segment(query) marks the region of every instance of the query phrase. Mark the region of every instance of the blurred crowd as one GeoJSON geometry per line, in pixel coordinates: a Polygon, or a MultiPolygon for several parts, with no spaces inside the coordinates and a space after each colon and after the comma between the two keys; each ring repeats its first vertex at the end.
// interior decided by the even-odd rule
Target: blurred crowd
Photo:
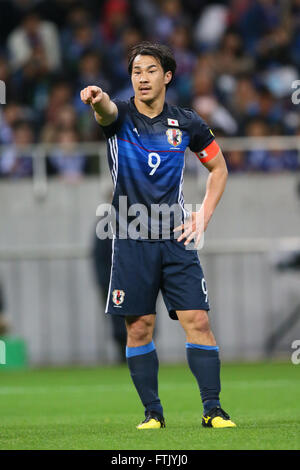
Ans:
{"type": "MultiPolygon", "coordinates": [[[[28,145],[37,142],[57,144],[47,157],[48,173],[71,179],[77,179],[94,171],[87,157],[78,150],[76,143],[103,139],[101,131],[95,122],[90,109],[80,101],[80,90],[90,84],[100,86],[114,98],[127,99],[133,94],[127,70],[127,55],[131,46],[143,40],[148,40],[168,44],[173,50],[177,63],[176,77],[167,94],[167,101],[181,106],[194,108],[212,128],[216,136],[245,136],[300,135],[300,121],[299,106],[292,103],[292,82],[298,79],[300,67],[300,0],[233,0],[225,1],[179,0],[2,0],[0,19],[0,78],[6,85],[6,105],[0,106],[0,144],[11,144],[0,153],[0,176],[14,178],[32,175],[32,161],[29,149],[17,158],[19,144],[28,145]]],[[[299,170],[299,157],[297,151],[270,151],[260,150],[226,152],[226,158],[230,172],[258,171],[273,172],[299,170]]]]}

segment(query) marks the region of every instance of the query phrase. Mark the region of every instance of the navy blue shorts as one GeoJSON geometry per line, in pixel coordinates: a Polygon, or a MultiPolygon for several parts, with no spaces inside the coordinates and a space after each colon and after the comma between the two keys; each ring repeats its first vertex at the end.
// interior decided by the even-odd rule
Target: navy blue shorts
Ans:
{"type": "Polygon", "coordinates": [[[113,239],[113,245],[112,264],[110,282],[106,308],[106,313],[115,315],[128,316],[138,316],[156,313],[156,302],[160,288],[169,314],[172,319],[178,319],[176,310],[209,310],[207,290],[203,273],[196,250],[189,250],[185,248],[184,241],[171,240],[148,242],[129,239],[113,239]]]}

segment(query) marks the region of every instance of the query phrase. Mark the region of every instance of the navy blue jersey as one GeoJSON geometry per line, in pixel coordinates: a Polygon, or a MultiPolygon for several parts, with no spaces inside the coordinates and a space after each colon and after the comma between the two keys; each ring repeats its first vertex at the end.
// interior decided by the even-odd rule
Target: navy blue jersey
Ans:
{"type": "Polygon", "coordinates": [[[172,238],[173,228],[185,219],[183,189],[184,155],[187,146],[195,153],[201,161],[206,162],[217,154],[218,148],[211,130],[195,111],[178,107],[165,103],[163,110],[158,116],[151,118],[138,112],[133,98],[126,102],[115,100],[118,110],[118,117],[111,125],[102,127],[107,140],[109,165],[114,185],[114,193],[112,205],[117,215],[116,237],[127,238],[124,234],[124,227],[128,228],[130,224],[138,215],[140,224],[148,229],[137,239],[159,239],[172,238]],[[159,214],[162,205],[175,208],[165,226],[159,214]],[[129,212],[125,221],[120,205],[121,199],[123,204],[127,203],[129,212]],[[118,234],[122,227],[122,237],[118,234]],[[171,237],[164,235],[170,233],[171,237]]]}

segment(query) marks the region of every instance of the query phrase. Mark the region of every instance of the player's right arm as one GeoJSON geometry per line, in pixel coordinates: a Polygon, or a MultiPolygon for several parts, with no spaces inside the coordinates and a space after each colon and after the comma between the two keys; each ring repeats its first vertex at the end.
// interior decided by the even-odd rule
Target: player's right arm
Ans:
{"type": "Polygon", "coordinates": [[[113,123],[117,118],[118,113],[118,109],[115,103],[110,99],[109,95],[100,88],[96,86],[89,86],[80,91],[81,100],[86,104],[90,104],[95,114],[95,118],[98,123],[102,126],[107,126],[113,123]]]}

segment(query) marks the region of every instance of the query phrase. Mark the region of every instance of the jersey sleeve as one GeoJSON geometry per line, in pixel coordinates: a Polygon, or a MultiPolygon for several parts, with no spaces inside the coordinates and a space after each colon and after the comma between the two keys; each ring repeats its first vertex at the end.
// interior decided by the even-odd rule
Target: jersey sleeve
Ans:
{"type": "Polygon", "coordinates": [[[189,147],[191,151],[195,153],[198,159],[203,163],[205,163],[212,159],[216,156],[220,149],[210,128],[205,122],[196,112],[192,110],[192,120],[190,136],[190,142],[189,147]]]}
{"type": "Polygon", "coordinates": [[[103,131],[105,136],[107,139],[111,137],[117,133],[121,127],[123,123],[126,113],[128,107],[128,103],[123,101],[117,100],[113,100],[113,101],[116,105],[118,109],[118,114],[116,120],[109,125],[107,126],[100,126],[103,131]]]}

